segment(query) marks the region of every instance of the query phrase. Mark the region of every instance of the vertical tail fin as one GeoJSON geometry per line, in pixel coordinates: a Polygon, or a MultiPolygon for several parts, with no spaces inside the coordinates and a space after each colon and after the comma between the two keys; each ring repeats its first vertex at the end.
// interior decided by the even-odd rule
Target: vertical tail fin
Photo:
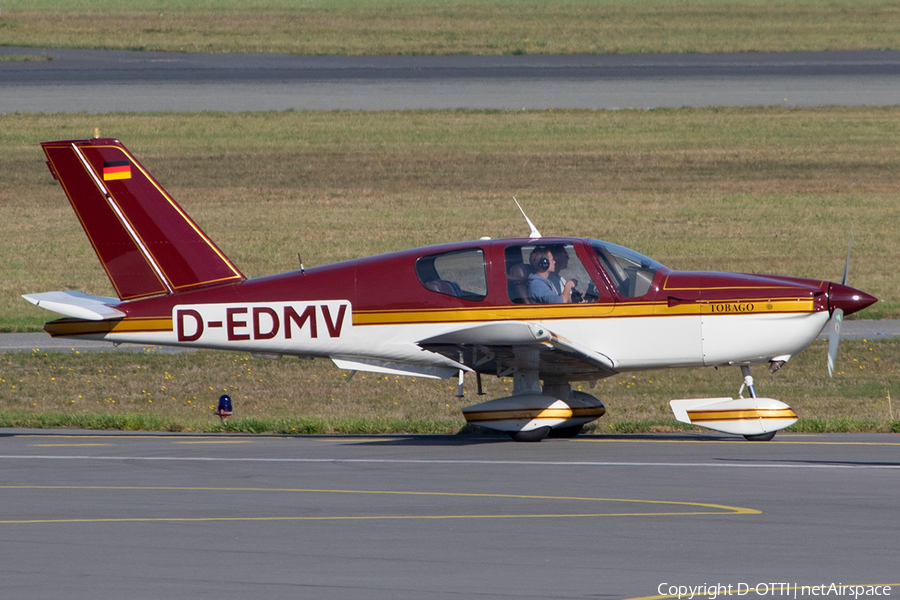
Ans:
{"type": "Polygon", "coordinates": [[[243,275],[117,139],[94,139],[45,142],[40,144],[48,158],[47,163],[54,177],[61,183],[119,298],[126,300],[245,280],[243,275]]]}

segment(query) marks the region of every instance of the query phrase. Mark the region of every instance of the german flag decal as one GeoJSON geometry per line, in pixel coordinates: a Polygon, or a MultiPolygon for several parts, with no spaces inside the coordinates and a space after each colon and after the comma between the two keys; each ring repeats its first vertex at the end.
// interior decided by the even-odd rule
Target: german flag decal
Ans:
{"type": "Polygon", "coordinates": [[[131,179],[131,163],[127,160],[123,160],[121,161],[109,161],[103,163],[103,180],[106,181],[127,179],[131,179]]]}

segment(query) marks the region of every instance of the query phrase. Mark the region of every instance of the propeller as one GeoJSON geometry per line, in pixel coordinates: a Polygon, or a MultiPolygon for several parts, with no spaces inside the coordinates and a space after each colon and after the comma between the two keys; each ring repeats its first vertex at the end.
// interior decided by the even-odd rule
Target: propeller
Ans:
{"type": "Polygon", "coordinates": [[[829,337],[829,345],[827,359],[827,364],[829,376],[833,378],[834,364],[840,340],[840,334],[843,317],[843,310],[839,308],[835,310],[831,320],[831,327],[829,337]]]}
{"type": "MultiPolygon", "coordinates": [[[[832,313],[827,360],[827,364],[829,376],[833,378],[834,365],[840,341],[840,335],[844,314],[844,310],[838,306],[832,313]]],[[[846,286],[848,278],[851,252],[853,237],[851,229],[846,260],[841,283],[842,286],[846,286]]]]}

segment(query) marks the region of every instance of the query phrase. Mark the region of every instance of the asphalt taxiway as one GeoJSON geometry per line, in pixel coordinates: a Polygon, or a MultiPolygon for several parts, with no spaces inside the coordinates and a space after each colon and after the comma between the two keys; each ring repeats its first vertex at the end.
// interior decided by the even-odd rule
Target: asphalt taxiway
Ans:
{"type": "Polygon", "coordinates": [[[217,111],[304,110],[382,110],[476,108],[487,109],[628,108],[746,106],[896,105],[900,96],[900,50],[777,53],[590,55],[318,57],[262,54],[202,54],[26,48],[3,48],[1,52],[39,60],[0,61],[0,113],[16,112],[217,111]]]}
{"type": "Polygon", "coordinates": [[[892,585],[891,593],[900,595],[900,521],[896,518],[900,471],[900,436],[886,434],[780,435],[770,443],[713,435],[594,436],[521,445],[502,437],[452,436],[297,437],[95,433],[0,430],[0,577],[6,598],[191,598],[427,599],[432,598],[629,598],[664,596],[672,586],[785,584],[789,586],[846,585],[892,585]]]}

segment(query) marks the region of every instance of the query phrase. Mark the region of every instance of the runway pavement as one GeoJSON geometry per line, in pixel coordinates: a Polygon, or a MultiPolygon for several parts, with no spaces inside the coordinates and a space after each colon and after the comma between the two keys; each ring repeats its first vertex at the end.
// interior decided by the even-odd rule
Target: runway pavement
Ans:
{"type": "Polygon", "coordinates": [[[780,436],[768,444],[712,435],[595,436],[522,445],[501,437],[447,436],[303,437],[93,433],[0,430],[0,577],[5,597],[86,599],[203,598],[429,599],[434,598],[628,598],[669,596],[679,586],[732,586],[731,597],[813,597],[800,586],[889,584],[888,594],[900,595],[900,522],[896,517],[900,470],[900,436],[885,434],[780,436]]]}
{"type": "Polygon", "coordinates": [[[110,342],[82,339],[53,338],[48,334],[41,332],[29,333],[0,334],[0,353],[9,353],[58,352],[69,353],[92,352],[153,352],[172,353],[193,351],[187,348],[136,344],[121,344],[117,346],[110,342]]]}
{"type": "Polygon", "coordinates": [[[0,61],[0,113],[16,112],[215,111],[304,110],[379,110],[465,108],[499,109],[700,107],[764,105],[805,106],[844,105],[896,105],[900,100],[900,51],[867,51],[719,54],[460,56],[315,57],[284,55],[229,55],[20,48],[2,48],[2,54],[17,54],[53,60],[0,61]]]}

